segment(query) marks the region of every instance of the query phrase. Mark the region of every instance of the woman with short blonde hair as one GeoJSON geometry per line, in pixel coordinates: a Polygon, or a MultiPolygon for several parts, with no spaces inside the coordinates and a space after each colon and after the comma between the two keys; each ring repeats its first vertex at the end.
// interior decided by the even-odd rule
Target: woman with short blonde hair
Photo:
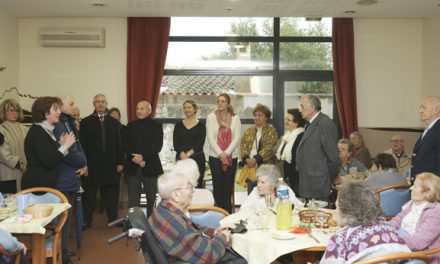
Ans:
{"type": "Polygon", "coordinates": [[[0,192],[5,193],[15,193],[21,189],[21,180],[22,174],[27,170],[27,163],[24,148],[24,144],[25,138],[28,132],[28,128],[20,123],[23,118],[23,113],[22,108],[18,102],[12,99],[5,99],[0,105],[0,118],[2,122],[0,126],[0,133],[4,135],[4,144],[0,148],[0,192]]]}
{"type": "MultiPolygon", "coordinates": [[[[432,173],[425,173],[417,174],[414,184],[411,188],[411,201],[404,205],[402,211],[396,216],[390,222],[399,232],[406,243],[413,251],[427,250],[440,247],[440,177],[432,173]]],[[[440,253],[430,255],[431,264],[440,264],[440,253]]]]}

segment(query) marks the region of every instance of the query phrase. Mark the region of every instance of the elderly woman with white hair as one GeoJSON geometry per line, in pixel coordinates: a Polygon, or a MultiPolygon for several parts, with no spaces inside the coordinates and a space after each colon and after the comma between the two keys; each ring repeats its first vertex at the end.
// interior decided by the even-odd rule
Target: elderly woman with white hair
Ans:
{"type": "MultiPolygon", "coordinates": [[[[282,178],[281,174],[277,166],[269,164],[260,166],[257,170],[256,174],[257,180],[257,186],[255,187],[241,206],[240,210],[243,211],[248,210],[252,211],[256,208],[266,206],[265,197],[268,196],[272,197],[273,200],[276,195],[276,188],[279,182],[279,178],[282,178]]],[[[302,207],[303,203],[297,198],[295,194],[289,186],[289,198],[291,203],[296,207],[302,207]]]]}

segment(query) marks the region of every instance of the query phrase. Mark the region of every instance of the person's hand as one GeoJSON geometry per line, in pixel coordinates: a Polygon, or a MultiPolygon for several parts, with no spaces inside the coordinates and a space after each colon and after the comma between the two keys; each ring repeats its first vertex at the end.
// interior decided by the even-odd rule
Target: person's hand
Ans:
{"type": "Polygon", "coordinates": [[[145,161],[141,161],[139,164],[140,167],[143,168],[145,167],[146,163],[145,161]]]}
{"type": "Polygon", "coordinates": [[[81,176],[88,176],[88,168],[86,165],[85,167],[78,169],[76,172],[79,178],[80,175],[81,176]]]}
{"type": "Polygon", "coordinates": [[[140,154],[133,153],[132,156],[132,161],[137,164],[139,164],[142,160],[143,162],[143,156],[140,154]]]}
{"type": "Polygon", "coordinates": [[[60,140],[59,142],[60,144],[66,146],[64,147],[70,148],[75,142],[76,141],[75,136],[73,132],[69,133],[64,133],[60,136],[60,140]]]}
{"type": "Polygon", "coordinates": [[[228,243],[231,241],[231,234],[230,230],[226,229],[223,230],[219,232],[221,233],[221,234],[225,236],[227,244],[228,243]]]}
{"type": "Polygon", "coordinates": [[[228,229],[233,229],[237,226],[233,223],[227,223],[223,224],[216,228],[216,230],[214,231],[214,235],[215,234],[220,231],[228,229]]]}
{"type": "Polygon", "coordinates": [[[187,158],[188,157],[185,152],[182,151],[179,156],[180,159],[183,160],[187,158]]]}
{"type": "Polygon", "coordinates": [[[223,153],[220,153],[219,158],[223,163],[226,159],[227,161],[227,156],[228,156],[225,152],[221,152],[223,153]]]}
{"type": "Polygon", "coordinates": [[[246,159],[246,164],[247,164],[249,168],[253,168],[256,164],[256,160],[255,159],[251,159],[250,158],[246,159]]]}
{"type": "Polygon", "coordinates": [[[24,256],[26,254],[27,250],[27,248],[24,243],[20,242],[18,242],[20,245],[21,251],[22,249],[24,256]]]}
{"type": "Polygon", "coordinates": [[[20,166],[20,171],[24,172],[22,173],[26,172],[27,168],[27,164],[25,163],[21,163],[20,166]]]}
{"type": "Polygon", "coordinates": [[[123,165],[117,165],[116,169],[118,173],[122,173],[124,169],[123,165]]]}

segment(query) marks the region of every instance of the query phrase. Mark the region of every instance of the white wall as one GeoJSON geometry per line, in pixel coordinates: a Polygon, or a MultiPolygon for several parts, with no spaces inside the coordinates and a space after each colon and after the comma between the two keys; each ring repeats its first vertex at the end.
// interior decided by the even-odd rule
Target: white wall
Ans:
{"type": "Polygon", "coordinates": [[[422,74],[422,49],[423,19],[354,19],[357,93],[359,127],[417,127],[421,125],[418,114],[418,109],[421,96],[422,74]]]}
{"type": "MultiPolygon", "coordinates": [[[[122,122],[126,123],[126,67],[127,33],[126,18],[20,18],[19,23],[19,55],[20,66],[19,77],[21,90],[34,96],[57,95],[73,95],[76,99],[76,104],[81,110],[81,116],[85,117],[93,111],[92,100],[93,96],[98,93],[105,93],[110,107],[115,106],[121,109],[122,122]],[[40,47],[38,40],[38,33],[41,27],[105,27],[106,41],[106,48],[66,48],[40,47]]],[[[30,109],[33,100],[22,100],[23,107],[30,109]]]]}
{"type": "MultiPolygon", "coordinates": [[[[18,86],[18,19],[7,11],[0,7],[0,66],[7,67],[5,70],[0,72],[0,95],[1,97],[4,91],[14,87],[18,86]]],[[[18,96],[16,92],[12,92],[7,94],[6,94],[4,98],[13,98],[18,100],[18,96]]]]}
{"type": "Polygon", "coordinates": [[[439,51],[440,43],[440,16],[430,18],[424,20],[423,43],[423,51],[422,92],[421,90],[422,96],[435,95],[440,96],[440,49],[439,51]]]}

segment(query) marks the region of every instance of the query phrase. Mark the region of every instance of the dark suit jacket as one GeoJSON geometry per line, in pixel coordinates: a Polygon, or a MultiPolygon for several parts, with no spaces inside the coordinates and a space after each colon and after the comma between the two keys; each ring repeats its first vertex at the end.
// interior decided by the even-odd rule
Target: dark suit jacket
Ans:
{"type": "Polygon", "coordinates": [[[109,115],[105,115],[102,128],[99,119],[95,112],[81,121],[80,126],[80,141],[86,155],[88,164],[89,176],[81,178],[84,185],[89,186],[107,185],[118,184],[119,180],[118,174],[116,169],[117,165],[123,165],[123,157],[121,145],[120,128],[118,121],[109,115]]]}
{"type": "Polygon", "coordinates": [[[299,193],[301,197],[310,198],[326,198],[330,193],[330,185],[333,179],[337,176],[340,165],[340,161],[337,146],[338,139],[336,125],[326,114],[320,113],[309,126],[305,132],[298,147],[296,158],[297,167],[299,172],[299,193]]]}
{"type": "Polygon", "coordinates": [[[436,120],[438,121],[429,129],[427,133],[423,138],[424,139],[419,138],[414,147],[413,152],[411,174],[412,182],[416,175],[422,172],[431,172],[439,176],[440,176],[440,120],[436,120]]]}
{"type": "Polygon", "coordinates": [[[40,125],[33,124],[26,137],[24,145],[27,162],[27,169],[22,178],[22,189],[25,189],[33,187],[46,187],[55,188],[56,181],[59,174],[58,166],[64,158],[63,154],[58,151],[59,144],[51,138],[49,134],[40,125]]]}
{"type": "Polygon", "coordinates": [[[159,152],[161,151],[163,143],[163,133],[162,124],[148,117],[144,119],[139,119],[128,123],[125,131],[124,148],[126,154],[125,165],[125,172],[129,177],[135,174],[139,165],[131,161],[133,153],[142,154],[146,165],[142,170],[143,175],[149,177],[156,177],[164,172],[159,157],[159,152]]]}

